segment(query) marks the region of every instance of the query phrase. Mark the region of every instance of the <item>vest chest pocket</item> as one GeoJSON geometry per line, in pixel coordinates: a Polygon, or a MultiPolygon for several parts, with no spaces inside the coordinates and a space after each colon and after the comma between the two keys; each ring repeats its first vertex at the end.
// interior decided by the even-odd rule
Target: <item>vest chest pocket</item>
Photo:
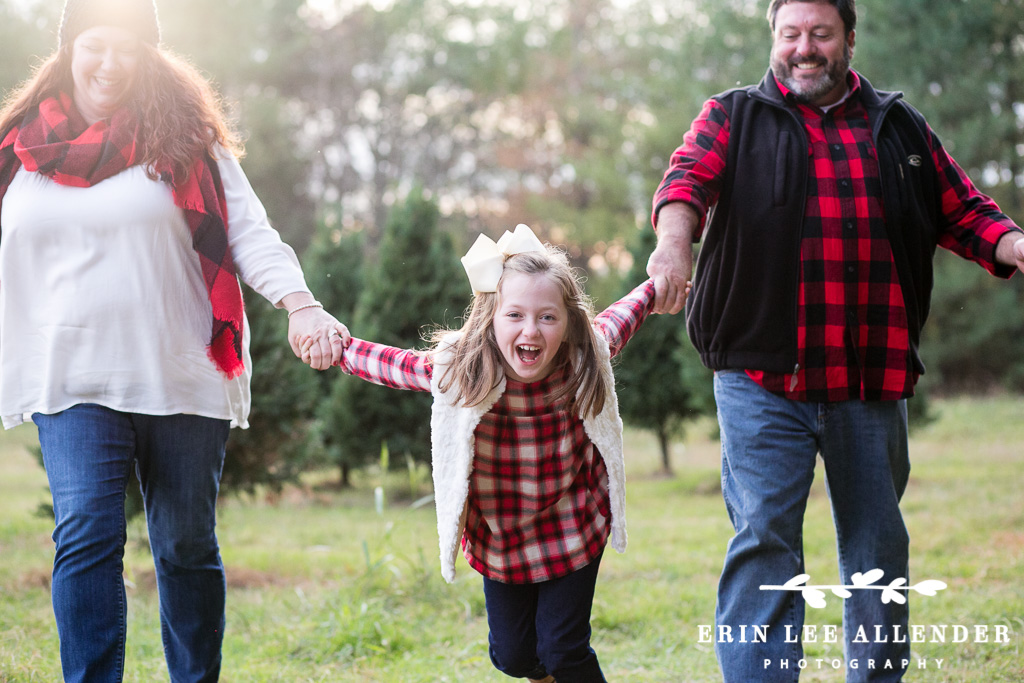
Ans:
{"type": "Polygon", "coordinates": [[[935,201],[935,193],[928,184],[935,176],[931,159],[897,144],[891,140],[886,140],[880,143],[879,156],[879,163],[882,168],[892,168],[887,205],[887,219],[913,223],[919,225],[928,225],[932,223],[932,218],[922,214],[922,208],[929,206],[935,201]]]}
{"type": "Polygon", "coordinates": [[[775,158],[773,184],[772,205],[776,207],[785,206],[787,197],[787,189],[789,185],[788,171],[790,162],[792,136],[789,131],[781,131],[779,135],[777,151],[775,158]]]}

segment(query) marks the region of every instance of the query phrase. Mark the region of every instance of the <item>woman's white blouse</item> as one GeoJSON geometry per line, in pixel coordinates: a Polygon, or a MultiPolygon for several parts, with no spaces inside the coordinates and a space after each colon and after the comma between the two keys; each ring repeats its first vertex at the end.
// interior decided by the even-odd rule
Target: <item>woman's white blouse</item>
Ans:
{"type": "MultiPolygon", "coordinates": [[[[212,329],[211,305],[187,224],[166,183],[150,180],[137,165],[90,188],[66,187],[22,168],[14,178],[2,202],[0,253],[0,414],[4,428],[16,427],[36,412],[51,414],[81,403],[95,403],[120,411],[159,415],[184,413],[231,420],[233,426],[247,426],[251,369],[248,323],[243,343],[244,374],[228,381],[206,353],[212,329]]],[[[275,304],[290,293],[308,290],[294,251],[280,240],[237,161],[228,153],[218,164],[226,196],[230,247],[240,279],[275,304]]]]}

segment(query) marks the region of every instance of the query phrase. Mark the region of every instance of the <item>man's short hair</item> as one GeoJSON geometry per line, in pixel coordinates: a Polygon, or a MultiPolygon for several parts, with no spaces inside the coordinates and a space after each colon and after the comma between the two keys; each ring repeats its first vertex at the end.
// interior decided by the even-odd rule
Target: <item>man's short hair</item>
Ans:
{"type": "Polygon", "coordinates": [[[794,2],[817,2],[834,6],[838,11],[841,18],[844,24],[845,31],[847,35],[855,29],[857,20],[856,6],[855,5],[856,0],[771,0],[767,13],[767,17],[771,31],[774,32],[776,15],[781,6],[794,2]]]}

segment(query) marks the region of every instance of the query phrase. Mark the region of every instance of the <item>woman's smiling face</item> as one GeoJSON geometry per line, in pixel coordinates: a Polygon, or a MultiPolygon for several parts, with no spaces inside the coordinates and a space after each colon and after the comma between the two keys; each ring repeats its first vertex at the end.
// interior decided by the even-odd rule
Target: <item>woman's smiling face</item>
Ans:
{"type": "Polygon", "coordinates": [[[507,272],[501,280],[499,305],[493,320],[494,334],[503,359],[507,376],[516,381],[531,383],[547,378],[553,368],[553,363],[566,337],[568,317],[561,290],[554,278],[542,273],[534,274],[507,272]]]}
{"type": "Polygon", "coordinates": [[[76,106],[90,124],[108,118],[127,101],[137,77],[141,47],[140,42],[134,33],[122,28],[110,26],[95,26],[78,34],[73,43],[71,69],[74,87],[73,98],[76,106]]]}

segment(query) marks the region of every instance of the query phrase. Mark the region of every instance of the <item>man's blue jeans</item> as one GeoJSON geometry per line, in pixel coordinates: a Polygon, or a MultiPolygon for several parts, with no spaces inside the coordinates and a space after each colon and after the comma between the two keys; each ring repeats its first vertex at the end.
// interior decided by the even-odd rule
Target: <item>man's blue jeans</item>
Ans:
{"type": "Polygon", "coordinates": [[[216,681],[219,675],[224,624],[225,578],[215,533],[215,508],[229,427],[228,421],[189,415],[153,416],[118,412],[97,405],[81,404],[54,415],[34,414],[53,499],[56,525],[53,536],[56,546],[52,584],[52,600],[58,628],[63,672],[67,683],[104,683],[123,680],[127,606],[122,574],[126,527],[124,511],[125,493],[133,463],[141,483],[158,586],[163,643],[172,682],[216,681]]]}
{"type": "MultiPolygon", "coordinates": [[[[817,455],[822,455],[837,537],[841,582],[850,586],[852,574],[882,568],[884,584],[908,576],[908,535],[898,506],[909,476],[906,401],[874,402],[801,403],[775,396],[750,379],[744,371],[716,372],[714,386],[721,432],[723,497],[736,534],[729,544],[718,591],[717,626],[731,626],[734,642],[723,642],[716,631],[716,651],[726,683],[797,681],[803,652],[800,642],[787,642],[786,626],[796,636],[803,629],[805,604],[800,592],[760,591],[760,585],[780,586],[804,571],[802,525],[817,455]],[[767,643],[739,642],[743,625],[749,640],[752,626],[767,626],[767,643]]],[[[909,659],[909,644],[893,642],[893,626],[900,625],[900,634],[907,634],[908,606],[881,602],[879,590],[857,590],[845,601],[843,620],[848,681],[899,681],[902,675],[902,660],[909,659]],[[862,625],[870,642],[852,643],[862,625]],[[889,642],[875,643],[875,627],[879,625],[889,642]]],[[[812,582],[832,584],[834,577],[812,577],[812,582]]]]}

